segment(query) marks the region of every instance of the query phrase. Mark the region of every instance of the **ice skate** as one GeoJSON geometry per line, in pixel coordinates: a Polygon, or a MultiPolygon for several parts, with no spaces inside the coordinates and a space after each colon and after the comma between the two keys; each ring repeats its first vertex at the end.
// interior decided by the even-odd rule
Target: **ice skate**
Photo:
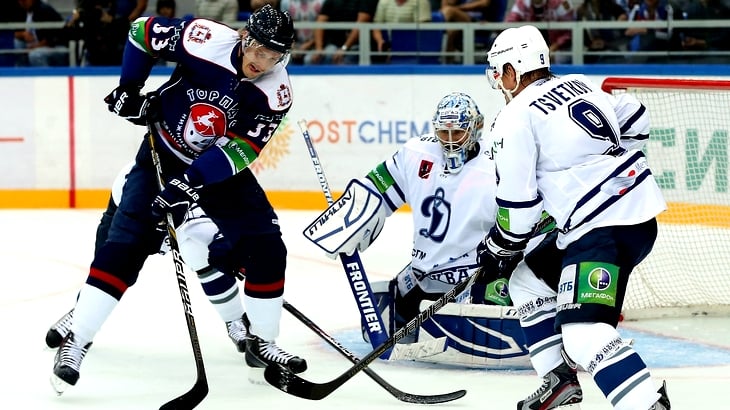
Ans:
{"type": "Polygon", "coordinates": [[[51,383],[53,387],[60,396],[68,387],[76,384],[80,376],[80,369],[81,363],[92,343],[90,342],[83,346],[77,343],[73,333],[69,332],[62,340],[56,353],[52,376],[51,377],[51,383]]]}
{"type": "Polygon", "coordinates": [[[226,325],[229,337],[236,346],[238,352],[243,353],[246,351],[246,338],[248,333],[248,329],[250,324],[247,317],[245,313],[244,313],[241,318],[230,322],[226,322],[226,325]]]}
{"type": "Polygon", "coordinates": [[[64,337],[69,333],[73,317],[73,309],[65,314],[54,324],[50,328],[47,332],[45,342],[46,340],[46,345],[50,348],[57,348],[61,343],[64,337]]]}
{"type": "Polygon", "coordinates": [[[670,410],[670,402],[666,390],[666,381],[664,381],[658,391],[661,396],[658,400],[649,410],[670,410]]]}
{"type": "Polygon", "coordinates": [[[543,377],[543,383],[538,390],[517,404],[517,410],[547,410],[569,405],[580,403],[583,397],[582,392],[577,376],[577,370],[563,363],[543,377]]]}
{"type": "Polygon", "coordinates": [[[253,368],[264,368],[270,364],[279,364],[284,366],[294,373],[301,373],[307,369],[307,364],[305,360],[299,357],[284,351],[278,347],[274,341],[266,341],[250,333],[247,338],[245,357],[247,365],[253,368]]]}

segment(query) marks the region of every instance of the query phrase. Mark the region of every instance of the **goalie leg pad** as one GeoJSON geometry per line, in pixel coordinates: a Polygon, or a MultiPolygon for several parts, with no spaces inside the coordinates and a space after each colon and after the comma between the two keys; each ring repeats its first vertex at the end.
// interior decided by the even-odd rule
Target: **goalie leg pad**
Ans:
{"type": "MultiPolygon", "coordinates": [[[[525,346],[524,339],[520,326],[517,311],[514,307],[452,303],[448,303],[431,318],[423,323],[418,334],[418,343],[443,337],[447,337],[447,351],[422,359],[424,361],[449,364],[456,364],[474,367],[522,369],[531,368],[528,351],[525,346]]],[[[420,308],[425,309],[428,302],[424,301],[420,308]]]]}
{"type": "Polygon", "coordinates": [[[352,254],[355,250],[364,251],[377,238],[383,227],[387,213],[380,195],[358,180],[351,180],[346,189],[345,193],[332,204],[309,225],[303,232],[304,236],[326,252],[332,259],[341,253],[352,254]]]}

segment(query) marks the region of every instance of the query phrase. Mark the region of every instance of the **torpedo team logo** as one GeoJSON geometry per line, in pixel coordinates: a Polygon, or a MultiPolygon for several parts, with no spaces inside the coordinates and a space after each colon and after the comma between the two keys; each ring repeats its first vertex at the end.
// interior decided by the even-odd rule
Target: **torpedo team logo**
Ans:
{"type": "Polygon", "coordinates": [[[226,134],[227,123],[225,114],[220,108],[204,103],[198,103],[191,106],[190,113],[186,122],[183,135],[187,146],[197,152],[201,152],[207,148],[215,141],[216,137],[223,136],[226,134]]]}
{"type": "Polygon", "coordinates": [[[590,272],[588,276],[588,280],[589,286],[595,290],[599,291],[603,291],[607,289],[611,284],[611,276],[609,272],[603,268],[599,267],[594,269],[590,272]]]}

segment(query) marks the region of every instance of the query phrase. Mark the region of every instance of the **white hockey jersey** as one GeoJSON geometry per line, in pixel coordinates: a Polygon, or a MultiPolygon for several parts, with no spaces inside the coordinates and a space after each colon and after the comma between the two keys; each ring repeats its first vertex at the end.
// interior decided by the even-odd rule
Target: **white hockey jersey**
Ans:
{"type": "Polygon", "coordinates": [[[635,224],[649,220],[667,208],[666,204],[644,156],[640,149],[649,137],[649,119],[645,107],[631,95],[626,94],[616,97],[603,92],[584,75],[567,75],[538,81],[523,90],[499,113],[489,136],[498,175],[497,202],[499,209],[499,225],[506,237],[516,241],[524,239],[540,216],[543,209],[554,217],[561,232],[557,243],[562,249],[593,228],[606,226],[635,224]]]}
{"type": "Polygon", "coordinates": [[[392,157],[380,164],[367,175],[363,182],[382,195],[389,216],[396,210],[408,203],[412,209],[413,227],[412,271],[424,291],[431,293],[448,291],[459,281],[472,274],[476,269],[476,247],[494,223],[496,212],[495,194],[496,180],[493,161],[485,150],[488,146],[481,140],[478,155],[466,163],[458,174],[446,173],[442,148],[433,134],[425,134],[408,140],[392,157]]]}

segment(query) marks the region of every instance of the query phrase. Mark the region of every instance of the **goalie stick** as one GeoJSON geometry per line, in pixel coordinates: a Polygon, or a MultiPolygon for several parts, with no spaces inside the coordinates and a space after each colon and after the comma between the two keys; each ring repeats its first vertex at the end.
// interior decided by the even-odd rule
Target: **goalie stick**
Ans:
{"type": "MultiPolygon", "coordinates": [[[[369,364],[375,360],[384,352],[390,349],[400,340],[413,331],[443,306],[471,286],[479,275],[475,273],[468,278],[461,281],[453,288],[436,300],[425,310],[421,312],[413,319],[397,331],[387,340],[356,363],[352,367],[336,378],[326,383],[316,383],[303,379],[282,366],[270,365],[265,369],[264,376],[268,383],[282,391],[301,398],[312,400],[319,400],[326,397],[362,370],[366,369],[369,364]]],[[[467,391],[461,390],[463,396],[467,391]]]]}
{"type": "MultiPolygon", "coordinates": [[[[397,399],[404,402],[420,404],[437,404],[452,401],[462,397],[467,393],[463,389],[450,393],[431,395],[420,395],[403,392],[390,384],[379,376],[376,372],[369,368],[364,368],[363,371],[373,380],[397,399]]],[[[356,357],[335,339],[324,331],[300,311],[284,300],[283,307],[301,322],[353,363],[357,364],[359,359],[356,357]]]]}
{"type": "MultiPolygon", "coordinates": [[[[438,310],[454,299],[473,284],[480,275],[479,270],[469,277],[459,282],[449,291],[436,300],[413,319],[393,334],[390,338],[335,379],[324,383],[315,383],[304,379],[293,373],[283,366],[275,365],[268,365],[263,375],[268,383],[282,391],[301,398],[312,400],[319,400],[325,398],[374,361],[384,352],[394,346],[398,341],[412,332],[425,321],[432,317],[438,310]]],[[[554,219],[549,216],[539,222],[533,229],[533,235],[539,234],[545,228],[554,223],[554,219]]]]}
{"type": "MultiPolygon", "coordinates": [[[[184,263],[180,253],[173,222],[172,214],[168,211],[165,221],[169,240],[169,244],[173,258],[178,286],[195,361],[197,377],[193,387],[187,392],[162,405],[159,410],[192,410],[206,397],[209,391],[201,350],[195,324],[185,276],[184,263]]],[[[164,189],[164,181],[162,177],[162,169],[159,157],[156,151],[153,134],[150,129],[148,136],[153,161],[160,190],[164,189]]]]}
{"type": "MultiPolygon", "coordinates": [[[[374,348],[384,343],[387,337],[386,329],[380,313],[375,303],[375,299],[363,265],[356,249],[351,256],[341,252],[339,258],[348,277],[348,282],[350,286],[371,344],[374,348]]],[[[305,119],[300,119],[298,123],[308,149],[309,154],[322,190],[329,206],[335,202],[313,143],[305,119]]],[[[381,352],[383,359],[388,359],[390,354],[389,348],[381,352]]]]}

